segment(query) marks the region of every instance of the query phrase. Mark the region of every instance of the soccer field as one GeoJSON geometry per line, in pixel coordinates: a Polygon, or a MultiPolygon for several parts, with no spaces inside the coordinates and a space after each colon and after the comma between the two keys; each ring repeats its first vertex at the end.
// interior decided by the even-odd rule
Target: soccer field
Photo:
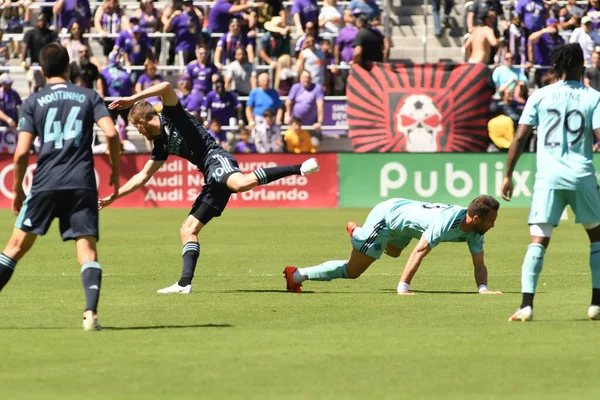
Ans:
{"type": "MultiPolygon", "coordinates": [[[[520,268],[528,241],[527,210],[501,209],[496,227],[487,234],[485,247],[490,289],[505,291],[503,296],[477,295],[470,256],[465,243],[442,244],[426,258],[411,286],[417,296],[397,296],[395,291],[408,251],[397,260],[385,256],[356,281],[305,282],[305,294],[287,294],[281,272],[286,265],[308,266],[332,259],[346,259],[351,248],[344,224],[351,218],[362,224],[368,209],[292,210],[228,210],[201,233],[201,252],[192,295],[158,295],[155,291],[177,281],[181,267],[180,224],[188,210],[102,210],[100,258],[104,273],[99,313],[103,331],[86,333],[81,330],[81,312],[85,303],[73,242],[61,243],[55,222],[48,236],[38,240],[33,250],[18,264],[12,280],[0,295],[0,399],[444,399],[600,399],[598,371],[600,323],[585,319],[591,295],[588,240],[582,228],[566,220],[553,236],[540,280],[534,323],[506,322],[520,303],[520,268]]],[[[0,212],[0,243],[6,244],[14,218],[7,209],[0,212]]]]}

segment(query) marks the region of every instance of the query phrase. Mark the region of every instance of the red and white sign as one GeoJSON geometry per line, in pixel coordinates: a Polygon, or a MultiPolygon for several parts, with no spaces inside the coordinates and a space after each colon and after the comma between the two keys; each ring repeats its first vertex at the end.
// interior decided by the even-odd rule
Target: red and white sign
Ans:
{"type": "MultiPolygon", "coordinates": [[[[319,172],[306,177],[298,175],[288,177],[264,186],[259,186],[248,192],[233,194],[227,207],[254,207],[269,208],[274,207],[327,208],[337,207],[338,188],[337,167],[337,154],[320,154],[316,156],[321,168],[319,172]]],[[[171,157],[143,188],[114,202],[110,207],[153,207],[190,208],[198,195],[204,183],[203,176],[196,167],[183,159],[171,157]]],[[[307,155],[284,154],[241,154],[235,156],[243,173],[248,173],[258,168],[266,168],[284,165],[299,164],[311,156],[307,155]]],[[[0,155],[0,208],[10,208],[12,195],[13,173],[13,161],[11,156],[0,155]]],[[[140,171],[149,159],[149,155],[128,155],[121,158],[121,185],[140,171]]],[[[94,156],[97,183],[101,197],[109,195],[112,190],[107,181],[111,171],[108,156],[94,156]]],[[[37,157],[31,157],[25,180],[25,191],[29,191],[37,157]]]]}

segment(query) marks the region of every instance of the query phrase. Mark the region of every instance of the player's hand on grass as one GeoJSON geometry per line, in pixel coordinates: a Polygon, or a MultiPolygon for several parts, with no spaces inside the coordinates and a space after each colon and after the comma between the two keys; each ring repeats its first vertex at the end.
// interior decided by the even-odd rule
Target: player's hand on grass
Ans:
{"type": "Polygon", "coordinates": [[[399,295],[415,295],[415,293],[413,292],[404,291],[400,291],[396,293],[399,295]]]}
{"type": "Polygon", "coordinates": [[[131,99],[130,97],[125,97],[114,101],[113,102],[109,104],[108,108],[111,110],[124,110],[130,108],[133,104],[134,103],[131,99]]]}
{"type": "Polygon", "coordinates": [[[509,178],[505,177],[502,184],[501,193],[502,198],[507,201],[510,201],[513,194],[514,186],[514,184],[511,178],[509,178]]]}
{"type": "Polygon", "coordinates": [[[12,210],[14,214],[14,215],[18,215],[21,209],[23,204],[26,197],[26,196],[23,190],[19,190],[21,191],[14,192],[14,196],[12,202],[12,210]]]}
{"type": "Polygon", "coordinates": [[[487,295],[491,295],[504,294],[500,291],[484,290],[480,292],[478,293],[480,294],[487,295]]]}

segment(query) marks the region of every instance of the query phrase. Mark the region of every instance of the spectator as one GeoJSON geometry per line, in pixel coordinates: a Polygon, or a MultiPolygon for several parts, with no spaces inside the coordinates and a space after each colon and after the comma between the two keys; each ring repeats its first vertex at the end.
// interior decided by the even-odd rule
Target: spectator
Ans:
{"type": "Polygon", "coordinates": [[[269,87],[269,73],[261,73],[258,78],[258,87],[250,92],[249,98],[246,107],[246,114],[250,129],[254,128],[255,124],[262,122],[262,117],[265,110],[269,109],[276,113],[276,122],[280,125],[282,117],[282,110],[283,104],[277,92],[269,87]]]}
{"type": "Polygon", "coordinates": [[[203,16],[199,10],[193,6],[193,1],[189,0],[184,0],[182,10],[177,10],[173,12],[165,25],[164,30],[167,32],[171,32],[175,33],[175,37],[174,44],[175,52],[180,54],[184,65],[188,64],[197,58],[194,51],[201,40],[201,29],[203,16]]]}
{"type": "Polygon", "coordinates": [[[223,123],[228,123],[229,126],[234,126],[238,124],[238,120],[242,121],[242,109],[235,93],[226,91],[225,90],[224,82],[222,78],[219,78],[214,85],[215,89],[207,94],[203,101],[201,111],[201,118],[204,120],[212,120],[217,119],[223,123]]]}
{"type": "Polygon", "coordinates": [[[442,0],[433,0],[432,5],[432,11],[434,26],[434,34],[437,38],[442,36],[442,24],[449,27],[450,12],[454,6],[454,0],[443,0],[444,12],[444,16],[442,20],[440,20],[440,12],[442,4],[442,0]]]}
{"type": "Polygon", "coordinates": [[[317,0],[294,0],[293,3],[291,13],[296,29],[296,33],[299,35],[304,34],[304,28],[309,21],[314,23],[316,27],[318,23],[319,7],[318,9],[317,0]]]}
{"type": "Polygon", "coordinates": [[[182,107],[192,114],[198,119],[200,119],[200,114],[203,98],[199,91],[192,89],[192,79],[188,75],[184,75],[177,79],[178,88],[177,95],[182,107]]]}
{"type": "Polygon", "coordinates": [[[242,96],[248,96],[251,90],[256,88],[257,86],[256,72],[253,64],[248,61],[246,54],[246,50],[243,48],[238,48],[235,53],[235,60],[226,67],[224,71],[225,85],[225,89],[233,91],[242,96]]]}
{"type": "Polygon", "coordinates": [[[77,85],[91,89],[94,89],[94,83],[96,83],[96,89],[100,96],[100,97],[104,97],[104,88],[100,76],[100,71],[101,67],[99,63],[92,55],[88,46],[81,46],[79,49],[78,61],[72,62],[70,64],[70,80],[77,85]]]}
{"type": "Polygon", "coordinates": [[[522,20],[528,33],[537,32],[544,28],[544,20],[549,16],[543,0],[518,0],[514,11],[520,16],[521,22],[522,20]]]}
{"type": "Polygon", "coordinates": [[[80,26],[79,22],[75,22],[69,27],[70,37],[63,40],[61,44],[66,49],[69,54],[70,62],[79,62],[79,49],[83,46],[90,47],[87,39],[83,38],[83,33],[80,26]]]}
{"type": "Polygon", "coordinates": [[[496,68],[493,73],[492,79],[496,88],[497,94],[499,96],[503,93],[506,88],[514,89],[518,81],[523,81],[528,85],[528,79],[523,68],[517,68],[513,67],[514,54],[507,52],[504,55],[504,65],[496,68]]]}
{"type": "Polygon", "coordinates": [[[233,5],[235,0],[217,0],[214,5],[210,8],[210,12],[208,18],[208,33],[226,33],[228,30],[229,23],[234,14],[242,12],[251,9],[261,8],[266,4],[263,2],[251,2],[244,4],[233,5]]]}
{"type": "Polygon", "coordinates": [[[264,25],[264,27],[268,32],[262,37],[260,46],[259,55],[264,64],[269,65],[273,68],[277,68],[277,64],[276,60],[284,54],[290,55],[291,48],[289,35],[290,29],[280,17],[275,17],[268,21],[264,25]]]}
{"type": "Polygon", "coordinates": [[[591,66],[586,69],[584,77],[584,84],[588,87],[590,87],[596,90],[600,91],[600,52],[594,51],[591,57],[591,66]]]}
{"type": "Polygon", "coordinates": [[[581,18],[585,15],[585,10],[577,5],[577,0],[568,0],[568,3],[562,7],[559,11],[559,20],[561,29],[566,32],[571,32],[580,25],[581,18]]]}
{"type": "MultiPolygon", "coordinates": [[[[140,28],[147,34],[149,34],[162,31],[162,25],[161,20],[162,16],[162,12],[154,6],[154,0],[140,0],[140,4],[139,8],[135,10],[132,16],[138,19],[140,28]]],[[[159,60],[162,46],[162,38],[152,38],[152,46],[154,49],[155,60],[159,60]]]]}
{"type": "MultiPolygon", "coordinates": [[[[139,77],[135,86],[135,93],[139,93],[144,90],[150,87],[158,84],[165,81],[164,77],[157,73],[157,64],[153,62],[148,61],[145,65],[145,69],[143,74],[139,77]]],[[[156,108],[161,106],[161,101],[160,97],[156,96],[145,99],[156,108]]]]}
{"type": "Polygon", "coordinates": [[[502,95],[501,100],[498,105],[498,111],[502,114],[507,116],[511,118],[515,127],[516,127],[518,123],[521,116],[521,112],[517,109],[514,100],[514,91],[510,89],[505,89],[502,95]]]}
{"type": "Polygon", "coordinates": [[[89,2],[88,0],[59,0],[55,2],[52,10],[54,14],[58,14],[58,29],[65,29],[70,26],[74,22],[79,22],[83,30],[86,31],[91,27],[91,14],[89,2]]]}
{"type": "Polygon", "coordinates": [[[291,127],[285,132],[284,137],[287,152],[292,153],[316,153],[316,149],[313,145],[311,136],[309,132],[301,128],[302,124],[300,118],[292,118],[291,127]]]}
{"type": "Polygon", "coordinates": [[[0,116],[1,126],[6,126],[13,130],[17,128],[18,109],[22,103],[20,96],[16,91],[12,89],[12,80],[7,73],[3,73],[0,77],[0,116]]]}
{"type": "Polygon", "coordinates": [[[334,59],[336,65],[347,65],[352,64],[354,50],[352,44],[359,31],[359,30],[356,26],[356,15],[361,13],[357,9],[356,14],[353,12],[342,29],[337,37],[334,49],[334,59]]]}
{"type": "Polygon", "coordinates": [[[256,125],[252,132],[253,140],[259,153],[279,153],[283,152],[283,139],[280,125],[275,123],[275,115],[272,110],[265,110],[263,114],[263,118],[262,122],[256,125]]]}
{"type": "Polygon", "coordinates": [[[285,121],[288,125],[293,118],[299,118],[302,125],[312,125],[314,131],[318,131],[322,126],[324,115],[324,96],[322,86],[312,82],[311,74],[305,70],[300,74],[300,83],[293,85],[285,104],[286,106],[285,121]]]}
{"type": "Polygon", "coordinates": [[[524,65],[527,60],[527,34],[524,27],[523,28],[519,15],[513,13],[511,23],[508,29],[504,30],[503,35],[503,42],[504,46],[513,56],[513,64],[524,65]]]}
{"type": "Polygon", "coordinates": [[[318,24],[321,29],[325,32],[331,33],[337,35],[342,27],[342,14],[337,6],[337,0],[325,0],[325,4],[321,8],[318,19],[318,24]]]}
{"type": "Polygon", "coordinates": [[[196,53],[196,61],[193,61],[186,66],[186,75],[190,76],[193,80],[193,88],[199,92],[203,97],[212,90],[213,83],[218,77],[219,72],[215,65],[211,63],[208,57],[208,51],[205,45],[198,46],[196,53]]]}
{"type": "Polygon", "coordinates": [[[325,61],[323,52],[319,49],[316,48],[316,38],[313,36],[308,36],[305,43],[305,47],[299,55],[297,63],[297,70],[299,74],[303,71],[308,71],[312,77],[313,82],[322,86],[324,83],[325,61]]]}
{"type": "Polygon", "coordinates": [[[354,49],[353,56],[353,62],[359,64],[364,68],[369,68],[368,64],[371,62],[387,62],[387,50],[384,45],[384,38],[380,31],[372,28],[367,15],[361,14],[357,20],[357,27],[359,31],[352,44],[354,49]]]}
{"type": "Polygon", "coordinates": [[[275,77],[274,88],[280,96],[287,96],[291,88],[298,78],[298,74],[296,69],[292,68],[292,58],[288,55],[282,55],[277,61],[277,66],[275,72],[275,77]]]}
{"type": "Polygon", "coordinates": [[[102,36],[101,42],[103,47],[103,52],[106,61],[109,55],[113,50],[116,40],[110,35],[118,35],[123,30],[129,27],[128,19],[124,12],[120,7],[118,0],[104,0],[103,4],[99,6],[95,13],[94,24],[96,32],[102,36]]]}
{"type": "Polygon", "coordinates": [[[39,70],[31,70],[29,66],[39,66],[39,55],[42,48],[49,43],[58,41],[58,36],[56,32],[49,29],[49,24],[45,14],[39,13],[36,18],[36,25],[34,29],[26,32],[24,36],[21,55],[21,65],[28,71],[27,76],[31,92],[37,92],[45,83],[45,79],[39,70]],[[26,62],[28,56],[31,63],[26,62]]]}
{"type": "Polygon", "coordinates": [[[255,144],[250,142],[250,134],[247,128],[242,128],[240,131],[240,140],[235,146],[235,153],[256,153],[257,151],[255,144]]]}
{"type": "MultiPolygon", "coordinates": [[[[122,50],[123,52],[124,62],[126,66],[141,66],[145,65],[146,61],[153,61],[154,57],[152,51],[152,44],[150,39],[145,32],[141,30],[138,19],[132,18],[130,19],[131,29],[122,32],[117,39],[115,46],[116,51],[122,50]]],[[[132,70],[130,74],[131,79],[134,85],[141,74],[140,70],[132,70]]]]}
{"type": "MultiPolygon", "coordinates": [[[[127,97],[132,95],[134,88],[128,73],[122,67],[119,53],[111,53],[109,56],[109,65],[103,69],[100,74],[104,87],[104,94],[110,97],[127,97]]],[[[127,139],[126,127],[128,122],[129,109],[115,109],[109,111],[111,117],[118,127],[119,134],[122,142],[127,139]]],[[[124,149],[129,151],[130,147],[124,145],[124,149]]],[[[106,105],[111,103],[107,100],[106,105]]]]}
{"type": "Polygon", "coordinates": [[[515,87],[514,92],[513,104],[519,113],[522,113],[528,98],[528,91],[529,93],[528,85],[523,81],[519,81],[515,87]]]}
{"type": "Polygon", "coordinates": [[[381,16],[381,10],[377,4],[375,0],[351,0],[347,6],[344,13],[344,20],[347,22],[351,22],[353,13],[358,11],[363,14],[367,17],[367,21],[370,22],[370,25],[379,25],[381,22],[380,18],[381,16]]]}
{"type": "Polygon", "coordinates": [[[286,11],[283,5],[281,0],[267,0],[262,7],[258,8],[257,13],[257,24],[260,31],[264,31],[264,23],[271,20],[272,18],[277,16],[281,18],[282,20],[286,20],[286,11]]]}
{"type": "MultiPolygon", "coordinates": [[[[490,10],[494,11],[497,16],[502,20],[504,19],[504,12],[500,0],[474,0],[470,10],[467,15],[467,29],[470,34],[478,26],[485,26],[490,10]]],[[[491,28],[495,31],[497,22],[495,19],[491,28]]]]}
{"type": "Polygon", "coordinates": [[[311,21],[308,21],[305,27],[304,34],[297,39],[295,50],[295,55],[298,56],[301,51],[305,48],[305,43],[304,43],[308,35],[313,36],[317,38],[317,42],[316,47],[319,48],[320,36],[319,38],[318,33],[317,24],[311,21]]]}
{"type": "Polygon", "coordinates": [[[5,66],[10,58],[10,55],[9,42],[3,39],[4,30],[0,29],[0,66],[5,66]]]}
{"type": "Polygon", "coordinates": [[[228,140],[226,131],[222,130],[222,126],[221,122],[218,118],[214,118],[211,122],[208,132],[215,140],[219,144],[225,149],[227,149],[228,140]]]}
{"type": "Polygon", "coordinates": [[[253,43],[241,31],[238,19],[234,18],[230,20],[229,28],[229,32],[224,34],[223,35],[218,42],[215,50],[214,59],[215,66],[219,69],[221,69],[226,65],[235,60],[235,56],[238,49],[245,49],[247,53],[247,58],[250,63],[254,63],[254,54],[253,43]]]}
{"type": "Polygon", "coordinates": [[[589,6],[586,12],[586,16],[587,16],[591,19],[592,23],[592,28],[597,31],[600,27],[600,1],[598,0],[589,0],[589,6]]]}
{"type": "MultiPolygon", "coordinates": [[[[578,43],[581,47],[584,54],[586,65],[591,65],[591,55],[596,45],[600,44],[600,36],[598,32],[592,28],[592,21],[590,17],[586,15],[581,20],[581,27],[575,29],[569,39],[569,43],[578,43]]],[[[543,65],[549,65],[548,63],[543,65]]]]}
{"type": "MultiPolygon", "coordinates": [[[[546,28],[543,29],[530,35],[528,47],[529,59],[534,61],[536,65],[549,66],[551,65],[550,57],[554,49],[564,44],[564,40],[558,32],[558,21],[553,18],[546,19],[546,28]]],[[[541,78],[547,73],[548,69],[537,69],[535,75],[536,85],[541,86],[541,78]]]]}
{"type": "Polygon", "coordinates": [[[331,72],[333,71],[327,67],[335,67],[334,57],[332,51],[332,45],[330,39],[323,39],[321,42],[321,50],[324,56],[324,83],[322,84],[324,93],[330,95],[335,88],[340,94],[344,89],[344,84],[339,79],[335,80],[335,75],[331,72]]]}
{"type": "Polygon", "coordinates": [[[493,64],[492,52],[492,48],[497,48],[500,44],[495,35],[493,28],[496,24],[496,13],[494,10],[490,9],[485,20],[485,24],[482,26],[476,26],[472,31],[464,46],[466,55],[469,63],[478,63],[493,64]]]}

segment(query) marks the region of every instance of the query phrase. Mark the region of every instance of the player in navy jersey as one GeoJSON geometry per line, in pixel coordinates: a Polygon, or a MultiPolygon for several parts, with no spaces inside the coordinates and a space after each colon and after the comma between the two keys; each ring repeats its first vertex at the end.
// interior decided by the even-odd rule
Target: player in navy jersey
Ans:
{"type": "Polygon", "coordinates": [[[164,82],[147,89],[138,94],[115,101],[109,105],[110,109],[126,109],[131,107],[129,119],[144,137],[153,142],[153,149],[151,157],[142,170],[121,187],[116,197],[100,199],[99,208],[106,207],[118,198],[122,197],[142,187],[163,164],[170,154],[184,158],[196,165],[205,177],[205,183],[188,216],[182,225],[180,232],[183,245],[182,257],[183,262],[181,279],[173,285],[158,291],[160,293],[191,293],[191,285],[200,251],[198,240],[198,233],[212,218],[220,216],[232,193],[248,191],[258,185],[264,185],[279,179],[296,174],[306,175],[319,170],[316,159],[312,158],[300,165],[260,168],[248,174],[241,173],[235,158],[221,147],[205,129],[200,122],[182,107],[175,92],[169,83],[164,82]],[[161,96],[163,104],[162,114],[158,114],[152,105],[142,100],[154,96],[161,96]]]}
{"type": "Polygon", "coordinates": [[[111,182],[117,195],[119,185],[119,159],[120,141],[111,118],[101,98],[95,91],[69,83],[69,55],[65,48],[55,42],[42,47],[40,58],[42,70],[47,80],[47,85],[24,102],[20,113],[18,142],[14,157],[14,197],[12,203],[13,212],[18,216],[11,238],[0,256],[0,291],[11,277],[17,262],[29,251],[38,235],[44,235],[55,217],[59,219],[59,227],[63,241],[75,239],[78,260],[81,266],[82,279],[87,303],[83,323],[84,330],[99,330],[97,311],[102,271],[97,259],[96,244],[99,237],[97,204],[98,198],[92,154],[93,126],[95,121],[105,134],[109,149],[112,168],[111,182]],[[26,197],[23,188],[23,181],[27,167],[29,151],[36,136],[40,138],[41,146],[30,193],[26,197]]]}
{"type": "Polygon", "coordinates": [[[378,204],[371,210],[362,228],[353,222],[348,223],[347,228],[351,237],[352,251],[348,260],[328,261],[315,266],[306,268],[286,267],[283,271],[288,292],[302,293],[302,282],[307,280],[328,281],[341,278],[348,279],[356,279],[374,262],[384,253],[394,258],[398,257],[413,239],[419,240],[408,259],[397,290],[399,295],[414,294],[408,291],[410,283],[425,256],[441,242],[466,242],[472,255],[476,283],[480,294],[502,294],[487,289],[487,269],[484,262],[483,235],[493,227],[498,214],[499,204],[493,197],[482,195],[473,200],[468,208],[442,204],[435,204],[397,198],[388,200],[378,204]]]}

